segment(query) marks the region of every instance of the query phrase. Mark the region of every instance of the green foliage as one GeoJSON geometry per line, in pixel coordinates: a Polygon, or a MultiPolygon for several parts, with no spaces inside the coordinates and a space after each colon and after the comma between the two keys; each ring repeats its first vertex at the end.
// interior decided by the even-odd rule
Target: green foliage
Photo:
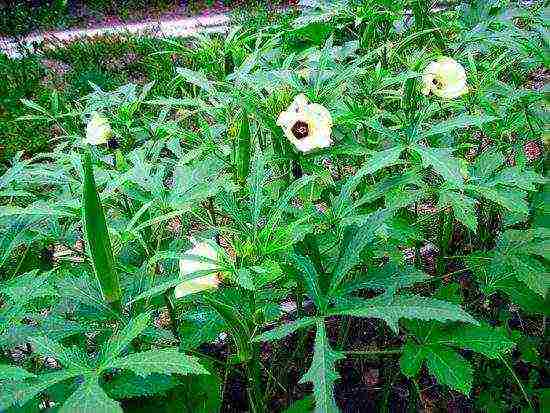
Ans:
{"type": "Polygon", "coordinates": [[[508,230],[502,233],[497,242],[495,249],[485,254],[473,253],[468,258],[468,262],[486,293],[491,294],[497,290],[501,290],[510,295],[512,300],[527,310],[539,307],[541,312],[544,306],[542,299],[546,299],[549,283],[548,265],[543,261],[548,259],[547,247],[549,234],[546,228],[534,228],[529,230],[508,230]]]}
{"type": "Polygon", "coordinates": [[[333,350],[328,342],[324,325],[324,321],[317,321],[313,358],[309,369],[300,381],[301,383],[308,382],[312,382],[314,391],[315,403],[315,412],[326,412],[328,413],[337,412],[338,410],[333,394],[333,383],[340,378],[335,368],[335,363],[345,357],[341,352],[333,350]]]}
{"type": "Polygon", "coordinates": [[[187,39],[97,39],[15,62],[3,59],[8,76],[0,76],[0,156],[10,160],[0,174],[0,410],[30,410],[52,405],[60,411],[265,411],[276,402],[281,410],[336,412],[355,374],[342,360],[347,357],[370,357],[372,362],[353,365],[360,377],[370,380],[371,368],[384,374],[384,397],[371,385],[377,409],[386,409],[400,371],[415,387],[406,400],[414,411],[433,404],[449,411],[453,390],[471,398],[475,409],[534,409],[543,401],[544,321],[548,311],[548,228],[544,201],[548,187],[544,126],[547,122],[544,90],[537,90],[545,66],[542,7],[509,2],[469,2],[431,10],[423,1],[306,1],[271,18],[265,11],[222,34],[203,34],[187,39]],[[466,69],[468,93],[452,100],[421,94],[424,68],[440,56],[452,57],[466,69]],[[293,131],[281,127],[284,117],[303,116],[287,107],[302,92],[312,104],[304,110],[308,138],[314,136],[323,147],[303,154],[287,138],[293,131]],[[85,122],[94,111],[107,118],[114,135],[109,145],[84,145],[85,122]],[[313,385],[313,393],[293,404],[290,399],[303,392],[296,378],[313,385]],[[440,384],[425,392],[428,374],[440,384]],[[183,282],[189,295],[173,294],[183,282]],[[531,370],[519,373],[519,360],[531,370]]]}
{"type": "Polygon", "coordinates": [[[408,377],[417,376],[424,361],[430,373],[436,377],[437,381],[461,392],[467,395],[471,392],[473,377],[473,370],[470,362],[448,346],[459,348],[466,348],[480,353],[491,359],[498,358],[510,351],[515,345],[501,329],[491,328],[485,325],[477,326],[458,326],[446,328],[431,322],[431,326],[424,326],[420,327],[412,325],[412,330],[420,343],[416,344],[413,340],[408,340],[405,345],[400,360],[401,371],[408,377]]]}
{"type": "Polygon", "coordinates": [[[379,298],[365,301],[361,300],[354,301],[352,305],[345,304],[342,308],[336,308],[333,314],[346,315],[350,315],[360,317],[371,317],[380,318],[387,322],[391,329],[397,333],[399,329],[398,324],[399,319],[403,318],[412,319],[448,321],[454,321],[458,320],[476,324],[475,320],[458,306],[447,302],[431,298],[425,298],[420,296],[408,295],[397,295],[389,300],[383,296],[379,298]]]}
{"type": "Polygon", "coordinates": [[[83,167],[84,175],[82,207],[83,211],[84,232],[89,249],[93,268],[100,285],[102,294],[105,300],[116,309],[120,306],[121,294],[118,275],[114,266],[114,260],[112,250],[102,205],[98,193],[95,182],[91,160],[91,154],[87,149],[83,156],[83,167]]]}

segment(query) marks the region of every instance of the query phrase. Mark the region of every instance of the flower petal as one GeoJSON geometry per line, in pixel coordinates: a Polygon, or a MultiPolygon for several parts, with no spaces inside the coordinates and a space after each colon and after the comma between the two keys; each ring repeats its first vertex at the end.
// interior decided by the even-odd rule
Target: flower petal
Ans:
{"type": "Polygon", "coordinates": [[[108,140],[112,134],[112,131],[109,124],[107,119],[95,111],[92,115],[90,120],[87,125],[86,130],[86,137],[85,142],[91,145],[98,145],[107,143],[108,140]]]}

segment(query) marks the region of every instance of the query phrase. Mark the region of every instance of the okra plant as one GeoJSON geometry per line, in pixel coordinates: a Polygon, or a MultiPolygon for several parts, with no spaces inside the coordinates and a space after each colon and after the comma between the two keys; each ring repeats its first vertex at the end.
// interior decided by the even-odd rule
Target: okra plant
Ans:
{"type": "Polygon", "coordinates": [[[18,154],[0,177],[0,274],[1,278],[0,335],[0,411],[138,411],[139,404],[191,412],[288,410],[325,412],[350,411],[336,390],[350,372],[341,367],[347,359],[378,359],[396,368],[386,387],[401,377],[417,395],[418,406],[426,402],[421,385],[429,377],[447,391],[474,399],[489,392],[475,370],[500,367],[519,390],[519,404],[533,408],[543,403],[543,392],[513,371],[514,358],[527,352],[525,344],[543,341],[548,303],[548,223],[545,217],[546,188],[543,128],[546,105],[543,92],[525,87],[526,74],[546,64],[540,9],[512,9],[516,20],[507,20],[500,8],[470,2],[442,7],[418,1],[309,1],[299,14],[253,32],[245,27],[233,27],[226,36],[199,37],[189,44],[167,39],[164,53],[181,54],[192,63],[173,67],[173,82],[159,95],[151,82],[106,91],[97,86],[81,100],[44,107],[28,100],[29,116],[62,129],[63,139],[42,155],[18,154]],[[506,322],[512,313],[524,315],[532,325],[542,326],[542,334],[511,328],[506,322]],[[375,324],[378,334],[362,340],[355,340],[366,322],[375,324]],[[229,393],[236,382],[242,385],[243,400],[237,405],[229,393]],[[509,311],[490,307],[495,296],[507,303],[509,311]],[[300,377],[290,379],[289,364],[295,365],[300,377]],[[298,387],[313,396],[295,397],[298,387]]]}

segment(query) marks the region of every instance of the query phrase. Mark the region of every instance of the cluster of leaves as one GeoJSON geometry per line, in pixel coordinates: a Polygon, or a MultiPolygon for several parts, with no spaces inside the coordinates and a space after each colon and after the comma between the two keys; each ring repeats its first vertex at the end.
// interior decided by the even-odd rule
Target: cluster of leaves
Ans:
{"type": "MultiPolygon", "coordinates": [[[[298,18],[253,31],[235,27],[226,36],[197,38],[189,48],[168,40],[172,53],[190,56],[205,67],[178,67],[173,83],[178,86],[161,96],[151,85],[126,85],[109,92],[95,86],[93,93],[57,112],[25,100],[35,119],[57,124],[63,132],[63,141],[49,152],[29,158],[17,155],[0,179],[0,205],[2,293],[0,344],[5,353],[0,375],[2,409],[56,402],[66,411],[101,409],[120,412],[118,401],[182,390],[188,407],[193,396],[188,387],[200,381],[209,389],[203,411],[215,411],[221,402],[221,381],[203,377],[225,377],[232,368],[246,376],[249,411],[264,411],[270,394],[261,376],[285,375],[262,364],[262,341],[284,346],[289,335],[315,330],[311,363],[299,382],[312,384],[316,412],[338,412],[333,388],[340,375],[336,366],[348,353],[343,326],[339,344],[334,342],[326,320],[382,319],[396,348],[402,373],[418,387],[418,376],[431,373],[439,383],[469,396],[475,379],[472,364],[485,360],[462,355],[464,349],[509,365],[510,352],[526,336],[495,324],[478,303],[502,292],[523,312],[539,322],[548,312],[548,227],[544,219],[543,162],[525,157],[523,145],[541,139],[544,109],[543,93],[523,87],[528,74],[544,63],[544,56],[533,52],[540,38],[530,35],[540,29],[540,9],[522,10],[461,6],[435,11],[421,2],[311,1],[298,18]],[[307,155],[295,153],[275,120],[298,92],[327,107],[334,118],[333,146],[307,155]],[[224,276],[219,288],[175,299],[173,288],[182,282],[177,261],[189,257],[190,238],[217,240],[216,272],[224,276]],[[466,66],[470,90],[461,100],[445,101],[421,95],[421,69],[441,53],[454,56],[466,66]],[[83,121],[95,110],[108,116],[117,140],[130,135],[135,143],[128,151],[83,145],[83,121]],[[219,369],[200,345],[224,340],[232,353],[219,369]],[[420,260],[420,249],[430,242],[440,251],[433,268],[420,260]],[[473,285],[465,288],[452,281],[457,272],[471,272],[473,285]],[[50,257],[38,263],[29,257],[38,246],[49,247],[50,257]],[[44,357],[56,360],[56,372],[42,362],[44,357]],[[23,345],[23,357],[15,364],[13,353],[23,345]],[[472,37],[475,19],[484,21],[472,37]],[[186,380],[188,374],[198,374],[200,379],[186,380]],[[522,65],[511,74],[503,69],[522,65]],[[291,311],[283,304],[292,298],[291,311]],[[418,259],[404,254],[414,250],[418,259]]],[[[213,272],[206,270],[184,275],[190,280],[213,272]]]]}

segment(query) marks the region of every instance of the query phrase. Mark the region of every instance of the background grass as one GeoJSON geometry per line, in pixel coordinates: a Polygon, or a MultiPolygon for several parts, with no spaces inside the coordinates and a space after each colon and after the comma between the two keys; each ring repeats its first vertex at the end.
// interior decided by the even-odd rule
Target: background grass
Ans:
{"type": "Polygon", "coordinates": [[[9,36],[20,35],[37,30],[64,29],[68,27],[86,25],[94,21],[101,21],[107,18],[115,18],[124,21],[155,17],[168,13],[172,13],[192,15],[212,7],[247,7],[273,5],[282,4],[281,0],[264,1],[256,0],[28,0],[15,2],[5,6],[0,5],[0,36],[9,36]]]}

